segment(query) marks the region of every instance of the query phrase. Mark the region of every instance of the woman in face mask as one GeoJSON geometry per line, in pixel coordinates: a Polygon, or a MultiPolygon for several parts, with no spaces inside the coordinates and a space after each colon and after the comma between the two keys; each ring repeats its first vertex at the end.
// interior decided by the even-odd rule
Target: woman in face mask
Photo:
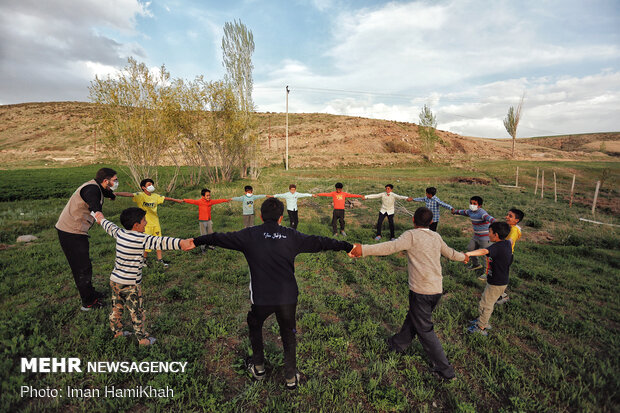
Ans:
{"type": "Polygon", "coordinates": [[[86,311],[103,307],[102,297],[105,294],[95,291],[92,284],[92,265],[89,255],[89,247],[88,232],[94,221],[94,213],[101,212],[104,198],[115,199],[114,191],[118,186],[118,179],[116,171],[110,168],[101,168],[96,174],[95,178],[81,185],[72,195],[62,212],[55,226],[57,230],[60,244],[69,263],[74,279],[82,300],[82,310],[86,311]]]}

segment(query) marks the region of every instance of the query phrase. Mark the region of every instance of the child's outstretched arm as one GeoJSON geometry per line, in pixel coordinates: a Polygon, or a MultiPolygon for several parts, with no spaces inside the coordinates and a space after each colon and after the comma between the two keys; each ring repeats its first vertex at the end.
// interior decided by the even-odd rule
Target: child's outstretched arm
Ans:
{"type": "Polygon", "coordinates": [[[191,250],[191,249],[195,248],[194,239],[192,238],[188,239],[184,239],[180,241],[180,245],[182,250],[185,251],[191,250]]]}
{"type": "Polygon", "coordinates": [[[185,201],[181,199],[179,199],[168,197],[164,197],[165,200],[170,201],[176,202],[178,203],[182,203],[185,201]]]}
{"type": "Polygon", "coordinates": [[[133,197],[134,195],[133,193],[127,192],[115,192],[113,193],[117,196],[128,197],[133,197]]]}
{"type": "Polygon", "coordinates": [[[484,256],[489,254],[489,253],[488,249],[486,249],[482,248],[484,249],[479,249],[471,251],[465,253],[465,255],[469,257],[476,256],[484,256]]]}

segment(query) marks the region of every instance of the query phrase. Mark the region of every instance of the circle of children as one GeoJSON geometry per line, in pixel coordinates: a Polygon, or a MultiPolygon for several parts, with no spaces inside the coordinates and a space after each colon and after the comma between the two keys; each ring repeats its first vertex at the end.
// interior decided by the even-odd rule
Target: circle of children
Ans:
{"type": "Polygon", "coordinates": [[[255,195],[251,186],[245,186],[245,195],[224,199],[212,199],[209,189],[202,189],[200,199],[176,199],[158,195],[152,179],[144,179],[140,184],[140,191],[133,193],[117,192],[118,178],[115,170],[102,167],[93,179],[78,187],[64,208],[56,225],[60,243],[71,268],[82,302],[82,311],[104,307],[103,294],[94,290],[92,283],[92,267],[89,255],[88,231],[95,221],[111,236],[116,239],[116,260],[110,278],[112,309],[109,319],[114,338],[131,335],[129,331],[123,331],[122,318],[125,307],[130,312],[135,335],[140,345],[152,345],[156,340],[145,331],[141,279],[148,252],[155,248],[159,265],[169,266],[162,258],[162,250],[180,249],[189,250],[197,246],[213,248],[218,247],[240,251],[244,254],[250,268],[250,291],[251,309],[246,316],[253,355],[247,359],[248,372],[259,381],[266,376],[262,331],[265,319],[275,313],[280,330],[284,353],[286,388],[295,389],[300,378],[296,366],[296,311],[298,288],[294,273],[294,259],[299,254],[331,250],[343,251],[353,258],[369,256],[384,256],[406,250],[408,261],[409,311],[399,332],[386,341],[390,351],[403,352],[417,335],[436,375],[450,381],[455,374],[434,331],[431,315],[442,295],[442,274],[440,256],[470,264],[468,269],[481,269],[477,256],[487,256],[486,285],[479,304],[479,317],[470,323],[467,332],[488,335],[489,320],[495,305],[507,302],[506,287],[515,244],[522,234],[518,224],[525,214],[516,208],[508,211],[505,222],[499,222],[482,209],[483,198],[472,195],[468,209],[457,210],[437,197],[435,187],[427,188],[425,197],[415,198],[395,194],[391,184],[385,185],[385,192],[368,195],[351,194],[343,191],[343,184],[337,183],[333,192],[312,194],[297,192],[295,185],[290,185],[288,192],[271,195],[255,195]],[[346,198],[381,199],[375,240],[380,241],[383,221],[388,218],[391,241],[371,245],[351,244],[345,241],[345,202],[346,198]],[[192,239],[181,239],[162,236],[156,208],[166,200],[198,206],[200,236],[192,239]],[[296,230],[299,221],[297,200],[304,197],[332,197],[334,210],[332,220],[333,238],[304,234],[296,230]],[[450,248],[436,231],[440,216],[440,206],[454,214],[470,217],[474,233],[465,254],[450,248]],[[242,202],[244,230],[226,233],[213,232],[211,206],[230,201],[242,202]],[[406,231],[397,239],[394,233],[395,200],[424,202],[426,206],[418,208],[413,215],[413,229],[406,231]],[[122,228],[105,218],[102,212],[105,197],[113,199],[117,196],[130,197],[138,206],[124,209],[120,216],[122,228]],[[255,200],[268,197],[259,209],[263,224],[254,226],[254,212],[255,200]],[[278,198],[285,199],[290,227],[281,226],[285,206],[278,198]]]}

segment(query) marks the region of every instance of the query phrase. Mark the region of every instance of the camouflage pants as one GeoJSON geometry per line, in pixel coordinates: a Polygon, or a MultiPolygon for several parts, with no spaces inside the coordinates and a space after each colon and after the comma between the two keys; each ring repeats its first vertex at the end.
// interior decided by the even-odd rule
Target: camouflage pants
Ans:
{"type": "Polygon", "coordinates": [[[144,327],[144,316],[143,303],[141,291],[141,285],[124,285],[111,281],[110,284],[112,291],[112,311],[109,317],[111,330],[115,333],[122,332],[122,318],[125,306],[130,314],[135,334],[138,340],[149,336],[144,327]]]}

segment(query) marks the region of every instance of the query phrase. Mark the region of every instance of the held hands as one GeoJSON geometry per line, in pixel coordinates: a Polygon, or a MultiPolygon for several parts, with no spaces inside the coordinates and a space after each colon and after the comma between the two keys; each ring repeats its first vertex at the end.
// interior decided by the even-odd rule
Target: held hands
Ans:
{"type": "Polygon", "coordinates": [[[194,248],[195,248],[194,239],[192,238],[188,239],[184,239],[180,241],[180,245],[182,250],[184,251],[188,251],[194,248]]]}
{"type": "Polygon", "coordinates": [[[317,195],[316,194],[312,194],[312,197],[317,197],[317,195]]]}
{"type": "Polygon", "coordinates": [[[104,215],[99,211],[94,213],[94,217],[98,224],[101,224],[102,220],[105,219],[104,215]]]}
{"type": "Polygon", "coordinates": [[[412,197],[409,197],[405,200],[409,202],[413,201],[413,198],[412,197]]]}
{"type": "Polygon", "coordinates": [[[469,262],[470,256],[467,252],[463,254],[465,254],[465,259],[463,261],[464,264],[467,264],[469,262]]]}
{"type": "Polygon", "coordinates": [[[354,258],[358,258],[362,256],[362,248],[361,244],[357,243],[355,243],[353,248],[348,254],[349,257],[354,258]]]}
{"type": "Polygon", "coordinates": [[[451,208],[451,213],[454,214],[455,214],[455,211],[457,211],[453,208],[451,208]]]}

